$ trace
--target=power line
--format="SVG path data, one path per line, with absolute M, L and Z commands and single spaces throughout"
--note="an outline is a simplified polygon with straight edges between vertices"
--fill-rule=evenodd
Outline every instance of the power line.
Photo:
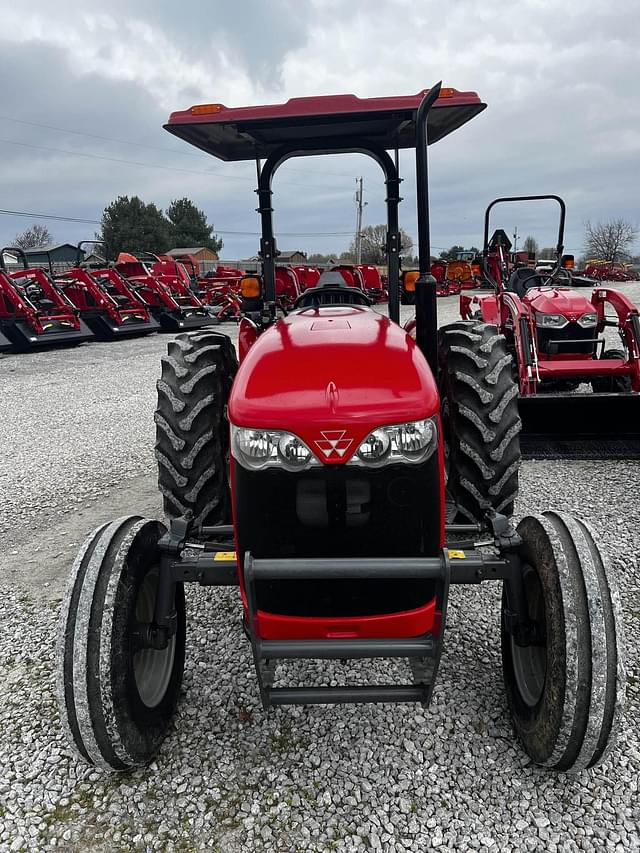
M 78 218 L 68 217 L 57 215 L 51 215 L 25 212 L 12 210 L 0 209 L 0 214 L 37 219 L 42 219 L 80 223 L 89 224 L 102 224 L 98 220 Z
M 202 158 L 204 152 L 183 151 L 171 148 L 115 138 L 97 134 L 46 124 L 0 115 L 0 119 L 28 126 L 60 132 L 114 143 L 175 154 L 175 155 Z M 315 174 L 351 178 L 351 174 L 327 171 L 296 169 L 292 167 L 288 170 L 306 174 Z
M 237 180 L 241 180 L 246 182 L 246 178 L 239 176 L 226 175 L 210 171 L 195 170 L 169 166 L 158 164 L 151 164 L 143 162 L 103 156 L 84 152 L 71 151 L 56 148 L 0 138 L 0 142 L 14 146 L 31 148 L 31 149 L 47 151 L 71 156 L 87 158 L 141 167 L 159 169 L 163 170 L 200 175 L 204 175 L 211 178 L 217 178 Z
M 101 221 L 87 218 L 78 218 L 59 215 L 44 214 L 4 209 L 0 209 L 0 215 L 9 215 L 28 218 L 89 224 L 102 225 Z M 351 232 L 277 232 L 277 236 L 287 237 L 338 236 L 351 236 Z M 222 229 L 214 228 L 215 234 L 220 234 L 242 236 L 260 236 L 259 232 L 254 232 Z

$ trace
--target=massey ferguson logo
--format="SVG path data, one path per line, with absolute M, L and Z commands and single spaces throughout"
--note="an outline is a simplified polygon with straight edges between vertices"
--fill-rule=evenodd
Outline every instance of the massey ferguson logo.
M 353 442 L 353 439 L 346 437 L 346 430 L 334 430 L 332 431 L 321 431 L 322 438 L 314 441 L 315 444 L 327 459 L 334 457 L 343 458 Z

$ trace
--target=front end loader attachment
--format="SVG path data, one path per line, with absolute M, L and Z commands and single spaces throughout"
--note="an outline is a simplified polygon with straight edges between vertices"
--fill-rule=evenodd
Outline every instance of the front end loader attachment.
M 522 422 L 520 442 L 523 459 L 556 458 L 583 459 L 640 459 L 640 392 L 622 393 L 604 393 L 542 394 L 519 398 L 519 411 Z
M 44 332 L 36 332 L 26 320 L 18 320 L 5 328 L 6 335 L 11 341 L 13 351 L 23 352 L 43 348 L 72 346 L 96 339 L 88 326 L 80 319 L 78 328 L 74 328 L 71 324 L 51 317 L 43 322 Z
M 219 321 L 213 312 L 200 308 L 184 307 L 174 311 L 161 311 L 156 314 L 158 320 L 163 331 L 176 332 L 185 332 L 219 324 Z

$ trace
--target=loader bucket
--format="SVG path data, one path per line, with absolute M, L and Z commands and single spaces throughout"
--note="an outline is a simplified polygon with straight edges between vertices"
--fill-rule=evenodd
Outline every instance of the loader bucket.
M 192 309 L 184 309 L 177 311 L 165 311 L 159 312 L 157 316 L 162 330 L 172 332 L 182 332 L 194 330 L 218 324 L 219 320 L 214 314 L 203 310 L 195 311 Z
M 625 393 L 543 394 L 519 399 L 519 411 L 522 422 L 520 442 L 523 459 L 552 458 L 587 459 L 640 459 L 640 393 Z

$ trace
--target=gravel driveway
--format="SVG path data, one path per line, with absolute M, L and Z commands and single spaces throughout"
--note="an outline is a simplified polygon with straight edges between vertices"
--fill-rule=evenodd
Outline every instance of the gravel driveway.
M 638 500 L 640 462 L 524 462 L 517 516 L 552 506 L 590 517 L 617 573 L 623 597 L 627 638 L 628 712 L 616 750 L 602 767 L 573 776 L 554 776 L 531 766 L 514 740 L 507 714 L 499 658 L 499 585 L 452 589 L 445 651 L 432 706 L 360 706 L 260 709 L 248 645 L 241 632 L 237 590 L 187 588 L 188 630 L 184 693 L 175 729 L 152 767 L 128 776 L 109 776 L 80 764 L 61 739 L 52 676 L 60 591 L 80 541 L 100 521 L 131 512 L 159 515 L 152 450 L 155 381 L 168 338 L 157 335 L 147 339 L 86 345 L 74 350 L 4 357 L 0 361 L 0 577 L 0 850 L 158 850 L 261 851 L 458 850 L 509 851 L 640 850 L 640 506 Z M 342 664 L 302 662 L 289 665 L 287 679 L 326 680 L 328 666 L 335 684 L 346 678 Z M 349 678 L 393 680 L 396 662 L 349 662 Z M 439 300 L 441 323 L 457 319 L 457 299 Z M 640 283 L 621 287 L 639 302 Z

